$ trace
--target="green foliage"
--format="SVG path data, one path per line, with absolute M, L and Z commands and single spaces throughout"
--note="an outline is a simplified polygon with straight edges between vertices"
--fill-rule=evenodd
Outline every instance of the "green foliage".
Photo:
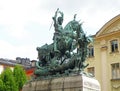
M 10 68 L 5 68 L 7 69 L 3 71 L 1 75 L 1 78 L 3 82 L 4 87 L 4 91 L 18 91 L 18 89 L 15 83 L 15 82 L 12 71 Z M 2 82 L 1 81 L 1 83 L 2 83 Z
M 27 78 L 25 72 L 21 66 L 17 65 L 16 65 L 13 72 L 12 71 L 10 68 L 6 68 L 2 73 L 0 76 L 0 91 L 20 91 L 27 80 Z
M 15 79 L 16 85 L 17 86 L 20 91 L 27 80 L 27 78 L 24 70 L 23 67 L 19 66 L 21 65 L 16 65 L 14 69 L 13 74 Z
M 4 85 L 2 80 L 1 79 L 0 77 L 0 91 L 4 91 Z

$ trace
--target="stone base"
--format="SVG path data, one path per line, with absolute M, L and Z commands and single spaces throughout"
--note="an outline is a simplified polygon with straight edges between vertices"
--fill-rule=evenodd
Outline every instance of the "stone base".
M 24 86 L 22 91 L 101 91 L 100 89 L 100 85 L 98 81 L 96 79 L 82 75 L 74 75 L 76 76 L 63 77 L 55 78 L 40 80 L 33 81 L 28 83 L 25 85 Z

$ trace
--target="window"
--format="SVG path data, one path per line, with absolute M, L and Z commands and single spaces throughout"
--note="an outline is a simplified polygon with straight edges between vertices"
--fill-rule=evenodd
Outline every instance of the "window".
M 111 43 L 111 52 L 118 52 L 118 41 L 116 40 L 112 40 Z
M 91 68 L 87 68 L 88 73 L 90 73 L 94 76 L 95 76 L 95 72 L 94 67 L 89 67 Z
M 112 79 L 116 79 L 120 78 L 120 63 L 114 63 L 116 64 L 111 64 L 112 70 Z
M 88 49 L 88 57 L 93 57 L 94 55 L 94 50 L 93 46 L 89 46 Z

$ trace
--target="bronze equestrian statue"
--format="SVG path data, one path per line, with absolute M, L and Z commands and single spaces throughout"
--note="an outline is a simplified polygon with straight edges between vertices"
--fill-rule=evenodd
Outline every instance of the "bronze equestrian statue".
M 83 30 L 81 26 L 82 26 L 82 23 L 79 23 L 79 21 L 76 21 L 76 14 L 74 15 L 74 19 L 71 21 L 63 28 L 62 25 L 64 15 L 63 12 L 59 11 L 59 9 L 57 9 L 56 13 L 55 11 L 55 16 L 52 18 L 54 22 L 54 26 L 55 32 L 53 38 L 53 43 L 48 45 L 49 44 L 46 44 L 40 47 L 37 47 L 38 54 L 38 58 L 39 60 L 36 64 L 36 68 L 35 72 L 34 72 L 36 76 L 40 77 L 41 76 L 47 77 L 48 76 L 54 76 L 58 74 L 62 75 L 68 73 L 72 73 L 74 69 L 75 69 L 80 72 L 84 70 L 84 68 L 88 66 L 88 64 L 85 64 L 85 62 L 87 55 L 87 47 L 90 42 L 92 42 L 91 38 L 86 36 L 86 35 Z M 57 15 L 60 14 L 60 16 Z

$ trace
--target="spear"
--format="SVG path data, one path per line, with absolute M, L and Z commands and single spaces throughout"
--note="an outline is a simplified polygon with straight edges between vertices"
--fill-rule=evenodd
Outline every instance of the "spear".
M 53 24 L 53 20 L 50 26 L 49 31 L 50 31 Z

